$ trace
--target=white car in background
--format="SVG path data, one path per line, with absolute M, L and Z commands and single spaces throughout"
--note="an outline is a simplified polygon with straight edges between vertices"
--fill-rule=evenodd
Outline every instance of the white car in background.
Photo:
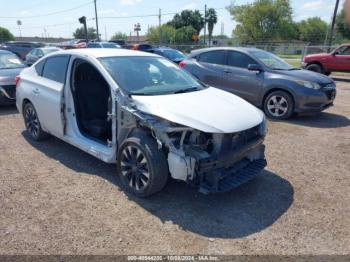
M 124 187 L 129 191 L 140 197 L 148 196 L 161 190 L 165 185 L 170 174 L 172 178 L 184 181 L 199 188 L 202 193 L 227 191 L 251 179 L 261 172 L 266 165 L 263 142 L 266 131 L 265 117 L 261 111 L 237 96 L 221 90 L 203 85 L 190 75 L 165 58 L 150 53 L 119 49 L 79 49 L 56 52 L 48 55 L 20 74 L 17 87 L 17 109 L 23 114 L 26 129 L 33 140 L 43 140 L 50 134 L 59 138 L 108 163 L 117 163 L 118 173 Z

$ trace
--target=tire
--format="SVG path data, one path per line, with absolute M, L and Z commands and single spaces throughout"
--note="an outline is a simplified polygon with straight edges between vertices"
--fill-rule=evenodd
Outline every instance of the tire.
M 323 68 L 318 64 L 311 64 L 306 67 L 307 70 L 323 74 L 324 72 L 323 73 Z
M 159 149 L 155 140 L 147 134 L 139 132 L 126 139 L 120 146 L 117 156 L 117 166 L 118 174 L 124 188 L 129 192 L 139 197 L 147 197 L 156 193 L 163 189 L 167 182 L 168 176 L 168 165 L 164 153 Z
M 267 96 L 264 101 L 264 111 L 267 116 L 272 119 L 282 120 L 283 119 L 288 119 L 293 114 L 294 110 L 294 103 L 293 99 L 290 94 L 284 91 L 274 91 Z
M 38 118 L 37 113 L 32 103 L 28 102 L 24 105 L 23 112 L 23 116 L 26 129 L 31 138 L 36 141 L 41 141 L 47 139 L 50 135 L 42 130 L 40 122 Z

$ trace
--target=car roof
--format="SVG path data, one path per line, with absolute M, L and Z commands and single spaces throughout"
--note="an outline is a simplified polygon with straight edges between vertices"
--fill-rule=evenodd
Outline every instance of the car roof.
M 3 50 L 0 49 L 0 54 L 14 54 L 15 56 L 15 54 L 9 51 Z
M 59 47 L 51 46 L 48 46 L 44 47 L 39 47 L 34 49 L 48 50 L 52 49 L 56 49 L 60 50 L 60 48 Z
M 191 52 L 190 56 L 194 56 L 205 52 L 218 50 L 218 51 L 222 50 L 226 50 L 239 51 L 245 53 L 249 53 L 253 51 L 261 51 L 261 49 L 259 49 L 251 47 L 212 47 L 210 48 L 206 48 L 198 49 L 191 51 Z
M 90 56 L 95 58 L 121 56 L 150 56 L 157 57 L 159 56 L 151 53 L 150 53 L 139 51 L 124 49 L 99 48 L 83 48 L 79 49 L 72 49 L 55 52 L 54 55 L 61 54 Z

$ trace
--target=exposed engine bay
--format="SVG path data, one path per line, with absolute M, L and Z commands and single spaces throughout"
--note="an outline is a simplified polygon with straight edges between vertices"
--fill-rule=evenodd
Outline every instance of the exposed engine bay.
M 167 157 L 170 175 L 173 179 L 181 180 L 198 187 L 200 191 L 204 193 L 221 192 L 227 191 L 251 179 L 263 169 L 266 165 L 263 142 L 266 132 L 266 126 L 265 119 L 258 125 L 244 131 L 232 133 L 208 133 L 174 123 L 162 118 L 142 112 L 129 100 L 121 99 L 123 100 L 118 102 L 118 141 L 123 141 L 133 129 L 138 128 L 148 131 L 154 138 L 157 142 L 158 148 L 162 150 Z

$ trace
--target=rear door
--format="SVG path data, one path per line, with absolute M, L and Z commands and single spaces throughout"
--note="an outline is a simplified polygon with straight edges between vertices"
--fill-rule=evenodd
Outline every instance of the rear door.
M 44 128 L 57 137 L 63 137 L 64 133 L 63 96 L 63 92 L 66 79 L 67 68 L 70 57 L 67 55 L 59 55 L 57 56 L 53 56 L 45 59 L 42 65 L 43 66 L 40 72 L 40 76 L 35 79 L 37 79 L 36 84 L 32 86 L 35 100 L 34 104 L 39 116 L 40 121 Z
M 193 73 L 198 78 L 203 82 L 211 86 L 223 89 L 224 88 L 223 83 L 224 70 L 225 70 L 226 50 L 214 50 L 212 51 L 205 52 L 196 56 L 196 60 L 198 64 L 196 68 L 194 68 Z
M 241 52 L 235 51 L 227 51 L 227 64 L 224 71 L 223 85 L 225 86 L 225 90 L 235 94 L 250 102 L 254 104 L 258 104 L 259 98 L 260 93 L 262 90 L 264 75 L 262 72 L 250 71 L 248 69 L 248 64 L 259 64 L 254 59 L 247 55 Z

